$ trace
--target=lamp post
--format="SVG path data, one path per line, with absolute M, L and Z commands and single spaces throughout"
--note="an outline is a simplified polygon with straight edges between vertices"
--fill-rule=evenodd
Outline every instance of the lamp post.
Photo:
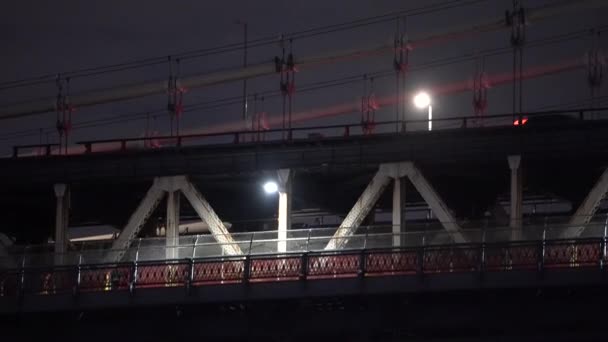
M 415 106 L 420 109 L 428 108 L 428 130 L 431 131 L 432 129 L 432 110 L 431 99 L 429 94 L 423 91 L 421 92 L 420 92 L 416 95 L 415 96 L 413 100 Z

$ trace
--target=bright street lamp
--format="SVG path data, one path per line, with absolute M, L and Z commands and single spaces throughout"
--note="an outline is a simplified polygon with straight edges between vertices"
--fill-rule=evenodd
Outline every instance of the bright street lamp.
M 273 194 L 277 192 L 278 192 L 278 186 L 276 182 L 272 181 L 267 181 L 263 186 L 264 191 L 268 194 Z
M 420 92 L 416 95 L 415 96 L 413 100 L 415 106 L 420 109 L 428 108 L 428 130 L 431 131 L 432 129 L 432 112 L 431 99 L 428 93 L 427 93 L 423 91 L 421 92 Z

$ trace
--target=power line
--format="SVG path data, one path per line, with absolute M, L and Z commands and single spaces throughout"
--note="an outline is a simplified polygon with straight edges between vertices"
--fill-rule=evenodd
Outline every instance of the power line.
M 588 105 L 588 104 L 591 100 L 592 99 L 587 99 L 583 100 L 577 100 L 564 103 L 540 106 L 533 109 L 533 111 L 545 110 L 549 110 L 557 108 L 563 108 L 565 109 L 586 104 Z M 608 101 L 608 94 L 603 96 L 596 97 L 592 100 L 596 101 L 599 101 L 599 103 L 603 103 L 607 101 Z
M 331 33 L 358 28 L 394 20 L 402 16 L 416 16 L 475 4 L 487 1 L 488 0 L 449 0 L 441 3 L 369 17 L 354 20 L 346 22 L 293 32 L 283 35 L 283 39 L 289 40 L 309 38 Z M 63 72 L 56 74 L 51 74 L 0 83 L 0 90 L 10 89 L 46 83 L 54 82 L 59 74 L 63 77 L 78 78 L 128 70 L 167 63 L 167 56 L 141 59 L 127 62 Z M 174 59 L 184 60 L 243 50 L 243 42 L 238 42 L 210 48 L 188 51 L 172 55 Z M 267 46 L 278 43 L 277 36 L 267 36 L 248 41 L 248 48 Z
M 433 68 L 437 68 L 458 63 L 475 60 L 479 58 L 501 55 L 512 51 L 511 47 L 501 47 L 482 51 L 475 53 L 468 53 L 463 55 L 444 58 L 428 62 L 411 68 L 410 71 L 419 71 Z M 88 128 L 140 120 L 145 118 L 150 115 L 160 115 L 166 112 L 166 110 L 137 112 L 132 114 L 118 115 L 106 118 L 95 119 L 82 122 L 74 125 L 73 128 Z M 361 82 L 363 75 L 359 74 L 344 77 L 336 79 L 314 82 L 303 86 L 298 89 L 298 93 L 304 93 L 322 89 Z M 232 96 L 193 104 L 185 106 L 184 112 L 189 112 L 214 109 L 232 105 L 240 104 L 242 100 L 242 96 Z M 586 34 L 590 31 L 585 29 L 539 39 L 527 43 L 527 47 L 539 47 L 562 42 L 578 38 Z M 40 134 L 40 129 L 31 129 L 3 135 L 0 140 L 14 139 L 29 136 L 34 136 Z M 375 79 L 381 79 L 394 76 L 394 70 L 390 69 L 364 74 Z M 280 90 L 267 90 L 254 95 L 272 98 L 282 95 Z M 44 129 L 45 133 L 54 132 L 54 127 Z M 603 30 L 608 29 L 608 25 L 597 28 L 599 30 Z M 254 94 L 248 97 L 253 98 Z

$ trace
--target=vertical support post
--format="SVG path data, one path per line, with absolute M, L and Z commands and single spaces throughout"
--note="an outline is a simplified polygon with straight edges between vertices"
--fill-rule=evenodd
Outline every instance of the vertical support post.
M 402 243 L 402 234 L 405 230 L 403 212 L 405 201 L 405 180 L 399 177 L 394 178 L 393 191 L 392 223 L 392 233 L 393 247 L 400 247 Z
M 54 184 L 54 190 L 56 198 L 56 209 L 55 232 L 55 243 L 54 247 L 55 257 L 55 264 L 62 264 L 64 260 L 64 255 L 67 251 L 68 239 L 67 233 L 69 214 L 69 188 L 67 184 Z
M 365 249 L 363 249 L 360 251 L 359 258 L 359 268 L 358 273 L 360 277 L 364 277 L 366 272 L 366 253 Z
M 512 230 L 512 239 L 515 240 L 521 238 L 522 216 L 522 207 L 523 193 L 521 163 L 521 155 L 515 155 L 513 156 L 508 156 L 509 167 L 511 171 L 510 190 L 510 227 Z
M 608 214 L 605 222 L 602 242 L 602 246 L 601 263 L 601 268 L 604 269 L 604 264 L 607 259 L 607 245 L 606 245 L 608 241 L 607 239 L 608 227 Z
M 180 210 L 180 190 L 170 191 L 167 194 L 166 230 L 166 259 L 176 259 L 178 258 L 179 232 Z
M 249 282 L 249 281 L 251 277 L 251 256 L 250 254 L 246 254 L 244 257 L 243 270 L 243 280 L 245 283 Z
M 186 281 L 186 289 L 187 293 L 190 293 L 190 289 L 191 290 L 194 277 L 194 261 L 191 257 L 188 262 L 189 262 L 188 273 L 188 277 Z
M 432 131 L 432 107 L 430 104 L 428 107 L 428 131 Z
M 80 291 L 81 281 L 81 271 L 82 259 L 82 255 L 80 252 L 79 257 L 78 264 L 76 268 L 76 283 L 73 290 L 73 295 L 76 296 L 78 295 Z
M 281 169 L 277 171 L 278 177 L 279 209 L 278 207 L 278 235 L 277 250 L 279 253 L 287 251 L 287 231 L 291 226 L 292 179 L 294 174 L 288 169 Z

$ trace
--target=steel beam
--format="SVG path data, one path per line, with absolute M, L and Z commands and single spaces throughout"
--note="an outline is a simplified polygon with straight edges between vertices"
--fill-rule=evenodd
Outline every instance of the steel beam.
M 180 185 L 180 189 L 200 217 L 209 227 L 210 232 L 218 242 L 222 244 L 222 248 L 225 254 L 230 255 L 241 255 L 243 254 L 238 244 L 234 240 L 223 223 L 205 198 L 185 176 L 181 176 Z
M 106 259 L 107 262 L 117 262 L 121 260 L 125 253 L 131 242 L 137 235 L 141 228 L 158 205 L 164 195 L 164 191 L 160 185 L 161 181 L 161 178 L 156 178 L 144 197 L 130 217 L 127 223 L 121 232 L 119 236 L 112 245 L 112 250 L 107 254 Z
M 287 252 L 287 232 L 291 227 L 291 216 L 292 194 L 292 184 L 293 172 L 288 169 L 282 169 L 277 171 L 278 177 L 278 190 L 279 196 L 278 219 L 278 229 L 277 252 Z
M 405 203 L 405 179 L 398 177 L 394 179 L 393 189 L 392 214 L 392 222 L 393 244 L 394 247 L 398 247 L 401 246 L 402 240 L 402 234 L 405 230 L 405 219 L 403 218 Z
M 347 243 L 350 236 L 352 236 L 373 207 L 384 190 L 389 183 L 391 179 L 382 166 L 380 168 L 345 218 L 332 238 L 325 247 L 326 250 L 330 250 L 342 248 Z
M 179 239 L 180 204 L 180 190 L 170 191 L 167 194 L 166 230 L 166 259 L 177 259 L 179 255 L 178 253 Z
M 151 82 L 101 89 L 79 94 L 72 95 L 69 102 L 76 107 L 80 107 L 125 100 L 166 93 L 168 85 L 167 80 L 160 80 Z M 438 44 L 446 40 L 463 39 L 482 33 L 491 32 L 509 29 L 504 17 L 498 17 L 490 20 L 455 28 L 451 28 L 439 33 L 427 33 L 414 36 L 408 41 L 409 45 L 416 49 Z M 244 80 L 252 78 L 275 74 L 275 63 L 263 63 L 242 68 L 181 78 L 179 86 L 190 89 Z M 394 44 L 392 39 L 382 44 L 371 47 L 328 52 L 317 56 L 305 56 L 298 59 L 297 63 L 300 70 L 339 62 L 344 60 L 390 54 L 394 53 Z M 608 6 L 608 2 L 600 0 L 580 0 L 575 2 L 565 2 L 547 5 L 542 7 L 527 9 L 526 16 L 527 23 L 536 22 L 560 15 L 567 14 L 584 9 L 592 9 Z M 42 100 L 9 105 L 0 108 L 0 119 L 12 118 L 54 111 L 56 101 L 55 97 Z
M 461 229 L 449 209 L 432 186 L 426 179 L 418 168 L 411 162 L 403 162 L 401 167 L 405 170 L 405 173 L 413 185 L 423 198 L 437 217 L 446 231 L 450 233 L 453 240 L 457 243 L 464 243 L 468 241 L 462 234 Z
M 54 246 L 55 260 L 55 264 L 62 264 L 68 247 L 68 238 L 67 233 L 69 221 L 69 203 L 70 199 L 69 186 L 65 184 L 54 184 L 54 190 L 56 198 L 55 242 Z
M 569 223 L 570 227 L 563 235 L 563 237 L 577 237 L 581 235 L 597 210 L 608 191 L 608 167 L 600 177 L 571 218 Z
M 517 240 L 521 238 L 522 234 L 521 230 L 522 226 L 523 213 L 522 209 L 523 201 L 523 190 L 521 164 L 521 156 L 517 155 L 508 156 L 508 162 L 511 174 L 510 181 L 510 227 L 512 230 L 512 240 Z

